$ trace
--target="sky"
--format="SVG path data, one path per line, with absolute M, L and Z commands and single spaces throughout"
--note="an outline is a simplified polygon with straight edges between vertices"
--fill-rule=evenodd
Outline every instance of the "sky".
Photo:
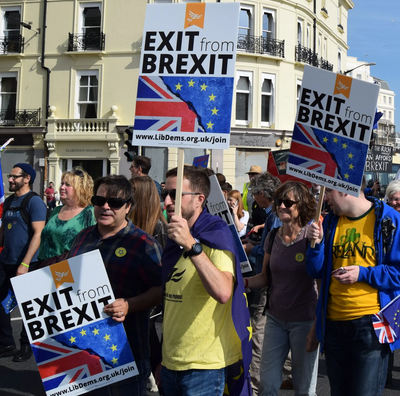
M 371 62 L 375 62 L 376 66 L 370 66 L 370 71 L 371 75 L 386 81 L 392 91 L 396 94 L 395 99 L 395 116 L 396 132 L 400 132 L 400 0 L 353 0 L 355 6 L 348 14 L 348 34 L 347 41 L 349 48 L 347 55 L 357 57 L 359 61 Z

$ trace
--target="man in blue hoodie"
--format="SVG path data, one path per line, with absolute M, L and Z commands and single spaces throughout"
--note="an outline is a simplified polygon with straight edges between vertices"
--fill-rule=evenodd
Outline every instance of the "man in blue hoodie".
M 400 339 L 391 343 L 380 343 L 372 324 L 372 315 L 377 313 L 400 293 L 400 214 L 374 197 L 367 199 L 364 195 L 365 182 L 364 181 L 359 198 L 327 188 L 325 198 L 331 210 L 323 222 L 310 224 L 307 234 L 308 238 L 317 240 L 315 248 L 308 247 L 307 258 L 307 270 L 310 276 L 322 279 L 317 311 L 316 333 L 326 357 L 327 370 L 332 396 L 359 395 L 381 395 L 385 384 L 389 351 L 400 347 Z

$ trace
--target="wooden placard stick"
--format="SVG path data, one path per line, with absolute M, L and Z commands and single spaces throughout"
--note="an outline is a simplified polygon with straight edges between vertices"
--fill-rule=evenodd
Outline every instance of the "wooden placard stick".
M 182 190 L 183 177 L 184 169 L 184 149 L 180 148 L 178 150 L 178 162 L 177 175 L 176 188 L 175 209 L 175 215 L 180 216 L 181 216 L 181 212 Z
M 321 211 L 324 200 L 325 190 L 325 186 L 321 186 L 320 189 L 320 193 L 317 208 L 316 216 L 314 221 L 318 224 L 318 223 L 320 219 Z M 311 248 L 315 248 L 316 241 L 314 238 L 311 242 Z

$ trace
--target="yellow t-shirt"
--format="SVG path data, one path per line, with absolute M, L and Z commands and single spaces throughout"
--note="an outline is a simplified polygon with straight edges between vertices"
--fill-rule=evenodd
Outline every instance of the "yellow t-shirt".
M 225 304 L 220 304 L 209 295 L 205 289 L 195 267 L 189 257 L 185 259 L 181 256 L 171 273 L 165 286 L 164 297 L 164 307 L 162 361 L 162 365 L 171 370 L 208 369 L 219 369 L 230 365 L 241 359 L 241 345 L 240 340 L 235 330 L 231 314 L 232 298 Z M 202 245 L 204 251 L 211 261 L 219 270 L 229 272 L 234 275 L 234 258 L 232 253 L 225 251 L 212 249 Z
M 374 240 L 375 211 L 372 208 L 359 218 L 349 218 L 343 215 L 339 219 L 334 238 L 332 255 L 333 263 L 333 269 L 354 265 L 366 267 L 371 266 L 376 266 L 376 256 Z M 357 282 L 353 284 L 342 284 L 332 277 L 329 291 L 330 293 L 327 309 L 327 318 L 333 320 L 351 320 L 359 318 L 365 315 L 377 313 L 380 309 L 378 291 L 366 283 L 362 282 Z

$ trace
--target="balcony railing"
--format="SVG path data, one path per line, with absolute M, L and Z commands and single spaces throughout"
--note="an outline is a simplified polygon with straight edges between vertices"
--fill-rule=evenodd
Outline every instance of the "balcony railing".
M 319 67 L 322 69 L 328 70 L 329 71 L 333 71 L 333 64 L 332 64 L 326 60 L 322 58 L 320 58 L 319 61 Z
M 262 36 L 240 35 L 238 37 L 237 49 L 250 53 L 266 54 L 279 57 L 284 58 L 284 40 L 268 39 Z
M 11 53 L 23 53 L 24 51 L 24 38 L 21 34 L 17 36 L 12 37 L 0 37 L 0 53 L 4 54 Z
M 0 109 L 0 126 L 40 126 L 41 116 L 41 110 L 40 108 L 36 110 L 20 110 Z
M 54 130 L 58 133 L 91 133 L 89 132 L 98 133 L 108 133 L 110 130 L 110 120 L 94 119 L 57 119 L 54 123 L 55 125 Z
M 68 44 L 68 51 L 72 52 L 81 51 L 94 51 L 92 50 L 103 51 L 105 48 L 105 34 L 102 32 L 98 34 L 91 32 L 90 33 L 82 34 L 69 33 Z
M 319 54 L 314 53 L 311 49 L 298 44 L 295 48 L 295 60 L 298 62 L 302 62 L 317 67 L 319 66 L 318 55 Z

